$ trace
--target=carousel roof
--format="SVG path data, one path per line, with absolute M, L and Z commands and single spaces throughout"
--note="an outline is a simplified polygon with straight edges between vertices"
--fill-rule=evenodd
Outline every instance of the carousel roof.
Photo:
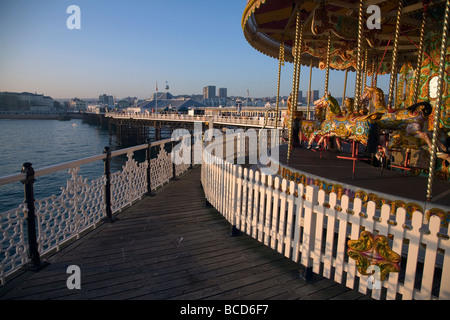
M 296 11 L 300 10 L 304 28 L 302 48 L 302 64 L 310 65 L 312 59 L 313 67 L 325 68 L 326 60 L 328 35 L 332 33 L 330 68 L 342 70 L 346 69 L 355 70 L 357 63 L 358 15 L 358 5 L 352 0 L 337 0 L 323 1 L 307 0 L 303 1 L 293 0 L 248 0 L 242 19 L 242 26 L 246 40 L 257 50 L 278 60 L 281 42 L 284 42 L 284 55 L 285 61 L 294 62 L 292 51 L 295 42 L 296 26 Z M 379 73 L 389 73 L 393 44 L 393 36 L 395 29 L 399 0 L 366 0 L 364 4 L 364 18 L 365 22 L 372 16 L 373 12 L 366 13 L 368 6 L 377 5 L 381 10 L 381 29 L 370 29 L 364 22 L 363 40 L 364 48 L 367 48 L 368 61 L 384 61 Z M 398 55 L 400 67 L 404 62 L 411 62 L 414 66 L 417 61 L 418 47 L 424 9 L 424 0 L 403 0 Z M 435 36 L 442 32 L 443 8 L 446 0 L 429 0 L 426 8 L 428 13 L 426 28 L 426 37 Z

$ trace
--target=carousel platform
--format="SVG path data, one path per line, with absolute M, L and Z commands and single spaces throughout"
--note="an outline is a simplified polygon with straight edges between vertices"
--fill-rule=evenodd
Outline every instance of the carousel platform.
M 428 178 L 423 176 L 418 176 L 398 170 L 394 170 L 373 166 L 369 163 L 362 161 L 355 161 L 355 169 L 353 169 L 353 160 L 337 158 L 340 157 L 350 157 L 350 154 L 345 152 L 323 151 L 308 150 L 303 147 L 295 147 L 291 155 L 290 164 L 287 163 L 287 145 L 280 147 L 280 163 L 289 167 L 327 179 L 337 181 L 343 184 L 350 185 L 398 197 L 411 199 L 420 202 L 426 201 L 427 187 Z M 434 179 L 432 204 L 444 206 L 450 206 L 450 182 L 437 179 Z

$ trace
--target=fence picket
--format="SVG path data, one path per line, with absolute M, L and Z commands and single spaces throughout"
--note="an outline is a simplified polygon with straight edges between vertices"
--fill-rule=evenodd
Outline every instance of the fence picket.
M 267 186 L 265 186 L 265 191 L 266 189 L 265 195 L 266 199 L 265 208 L 265 215 L 263 215 L 264 223 L 264 228 L 263 226 L 264 234 L 264 244 L 269 247 L 271 235 L 272 210 L 273 206 L 272 205 L 273 187 L 272 189 L 273 183 L 273 179 L 271 175 L 267 175 L 269 176 L 266 176 Z
M 348 206 L 348 198 L 342 198 L 341 204 L 342 210 L 333 209 L 336 210 L 336 215 L 339 222 L 338 236 L 336 253 L 335 264 L 335 272 L 334 281 L 339 282 L 337 283 L 342 283 L 342 279 L 343 275 L 345 260 L 345 253 L 347 234 L 347 222 L 348 216 L 347 212 Z
M 393 241 L 392 250 L 397 253 L 401 255 L 404 237 L 405 233 L 405 229 L 403 226 L 405 222 L 406 216 L 406 210 L 403 208 L 398 208 L 396 214 L 396 218 L 395 225 L 391 227 L 390 233 L 393 237 Z M 387 294 L 386 299 L 391 300 L 395 300 L 397 295 L 399 279 L 399 273 L 389 273 L 389 279 L 387 289 Z
M 326 242 L 325 247 L 324 265 L 323 276 L 327 278 L 331 278 L 331 270 L 333 263 L 333 255 L 334 239 L 336 219 L 336 212 L 333 207 L 326 210 L 327 220 Z
M 314 207 L 316 207 L 319 188 L 316 186 L 307 186 L 305 194 L 303 223 L 303 239 L 300 240 L 300 229 L 301 207 L 297 209 L 297 217 L 295 233 L 294 248 L 294 255 L 293 257 L 294 261 L 298 261 L 297 255 L 301 246 L 301 263 L 306 267 L 310 267 L 310 254 L 311 250 L 313 250 L 315 234 L 315 218 Z
M 389 222 L 390 218 L 391 207 L 387 204 L 383 204 L 382 208 L 381 209 L 381 218 L 375 218 L 374 220 L 375 226 L 374 224 L 374 229 L 378 231 L 378 234 L 384 236 L 388 237 L 390 233 L 390 229 L 391 225 Z M 379 300 L 380 299 L 382 290 L 376 287 L 372 289 L 372 298 Z
M 243 168 L 239 165 L 236 174 L 237 174 L 236 181 L 236 186 L 237 190 L 236 197 L 236 222 L 235 224 L 237 229 L 242 230 L 241 227 L 242 206 L 243 188 L 243 177 L 242 179 L 243 172 Z
M 359 238 L 361 231 L 361 219 L 362 199 L 356 198 L 353 204 L 353 209 L 352 213 L 349 213 L 349 221 L 351 224 L 351 234 L 350 238 L 353 240 Z M 355 282 L 357 274 L 356 263 L 355 259 L 349 259 L 347 266 L 347 273 L 346 286 L 352 289 L 355 287 Z M 347 197 L 346 195 L 342 197 Z
M 238 190 L 239 184 L 237 174 L 238 176 L 237 170 L 238 172 L 237 167 L 231 164 L 229 164 L 231 169 L 231 177 L 230 181 L 231 193 L 231 198 L 230 202 L 231 202 L 229 213 L 229 215 L 231 218 L 231 224 L 236 227 L 239 215 L 239 213 L 237 209 L 238 207 L 238 199 L 237 199 L 239 191 Z
M 367 202 L 366 218 L 362 220 L 362 224 L 364 227 L 365 231 L 367 231 L 373 234 L 374 234 L 375 221 L 374 219 L 376 211 L 376 204 L 372 201 Z M 364 277 L 360 277 L 359 288 L 359 292 L 365 294 L 367 294 L 367 284 L 368 276 L 362 276 Z
M 429 224 L 429 233 L 425 234 L 423 238 L 423 242 L 426 246 L 426 252 L 424 260 L 423 274 L 421 287 L 420 294 L 420 298 L 426 300 L 430 300 L 431 298 L 434 274 L 436 261 L 438 245 L 439 238 L 436 236 L 439 232 L 440 228 L 440 219 L 436 216 L 431 216 Z
M 279 177 L 275 177 L 274 182 L 273 198 L 272 213 L 272 222 L 271 241 L 271 245 L 270 245 L 273 250 L 276 250 L 277 246 L 277 242 L 279 242 L 280 237 L 278 232 L 277 232 L 279 225 L 278 226 L 280 219 L 279 206 L 280 190 L 279 192 L 280 184 L 280 179 Z
M 448 231 L 447 229 L 447 234 L 445 238 L 441 238 L 441 246 L 440 246 L 444 251 L 444 257 L 442 269 L 442 274 L 440 286 L 439 298 L 443 300 L 450 300 L 450 241 L 448 238 Z
M 258 218 L 257 229 L 257 238 L 254 239 L 256 239 L 260 242 L 264 243 L 264 228 L 265 218 L 264 220 L 265 215 L 266 185 L 265 186 L 266 182 L 267 176 L 261 173 L 260 178 L 259 201 L 259 210 L 257 213 Z
M 419 252 L 419 248 L 422 236 L 420 229 L 422 225 L 422 221 L 423 217 L 421 213 L 414 211 L 412 219 L 412 229 L 408 234 L 408 238 L 409 242 L 407 258 L 406 264 L 405 279 L 404 290 L 403 295 L 403 299 L 413 299 L 415 295 L 415 291 L 414 287 L 418 256 Z
M 279 196 L 280 198 L 280 213 L 278 236 L 278 247 L 277 251 L 281 254 L 284 254 L 284 248 L 287 240 L 286 233 L 286 218 L 287 189 L 287 181 L 288 180 L 284 179 L 281 182 L 281 192 Z
M 315 210 L 316 216 L 316 229 L 315 234 L 316 234 L 314 246 L 314 252 L 312 256 L 314 260 L 313 267 L 313 272 L 317 274 L 321 273 L 320 272 L 320 268 L 322 259 L 322 247 L 323 231 L 325 224 L 324 220 L 325 216 L 325 212 L 326 208 L 322 205 L 325 203 L 325 198 L 326 194 L 324 190 L 319 190 L 318 197 L 318 205 Z M 336 196 L 333 192 L 330 196 L 330 204 L 334 203 L 336 206 Z
M 247 202 L 248 206 L 247 205 L 246 224 L 246 232 L 248 235 L 252 235 L 253 215 L 253 206 L 255 190 L 254 183 L 254 176 L 255 172 L 253 170 L 249 170 L 248 188 L 248 192 L 247 194 L 248 198 Z
M 292 238 L 294 227 L 294 218 L 295 220 L 294 213 L 294 197 L 295 185 L 294 181 L 290 181 L 287 198 L 288 209 L 287 216 L 287 221 L 285 243 L 285 255 L 288 259 L 292 257 Z
M 258 218 L 258 212 L 260 204 L 260 196 L 261 182 L 261 178 L 260 174 L 257 170 L 255 173 L 254 191 L 253 206 L 252 232 L 251 236 L 255 239 L 257 239 Z

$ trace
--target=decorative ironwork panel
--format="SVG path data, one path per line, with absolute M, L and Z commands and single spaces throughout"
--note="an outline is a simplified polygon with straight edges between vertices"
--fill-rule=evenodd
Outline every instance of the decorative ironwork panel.
M 151 176 L 151 186 L 152 190 L 157 188 L 168 182 L 173 176 L 173 170 L 172 159 L 171 155 L 166 152 L 163 145 L 161 145 L 159 153 L 157 157 L 151 160 L 151 168 L 150 172 Z
M 186 139 L 184 139 L 175 147 L 180 151 L 177 151 L 177 157 L 180 159 L 175 159 L 173 160 L 177 160 L 175 166 L 175 172 L 176 178 L 184 173 L 190 168 L 190 164 L 191 156 L 190 154 L 185 154 L 186 151 L 191 150 L 190 145 L 190 140 Z M 174 156 L 174 151 L 172 151 L 171 155 Z M 189 140 L 189 144 L 188 146 L 188 142 Z
M 5 284 L 5 277 L 16 270 L 21 266 L 25 264 L 29 261 L 28 254 L 28 247 L 26 243 L 25 221 L 26 219 L 27 209 L 25 204 L 21 204 L 18 208 L 5 212 L 0 215 L 0 261 L 0 284 Z
M 120 210 L 134 201 L 140 199 L 147 191 L 147 170 L 148 164 L 147 162 L 139 163 L 133 158 L 133 153 L 128 153 L 127 155 L 128 159 L 122 170 L 111 175 L 111 193 L 112 213 Z
M 86 179 L 78 175 L 79 171 L 79 167 L 68 170 L 71 177 L 67 182 L 67 186 L 63 188 L 60 196 L 53 195 L 42 200 L 35 200 L 38 234 L 38 243 L 40 255 L 56 247 L 58 249 L 61 244 L 75 236 L 79 237 L 79 234 L 99 221 L 104 215 L 104 195 L 103 193 L 106 180 L 105 176 L 90 182 Z

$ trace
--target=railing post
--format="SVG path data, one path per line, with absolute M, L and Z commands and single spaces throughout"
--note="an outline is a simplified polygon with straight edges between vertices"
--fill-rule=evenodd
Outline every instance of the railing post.
M 194 131 L 191 131 L 190 134 L 191 145 L 190 152 L 190 169 L 192 169 L 194 165 L 193 166 L 194 161 L 194 157 L 195 155 L 194 150 L 195 138 Z
M 176 143 L 175 141 L 171 143 L 172 162 L 173 176 L 173 180 L 178 180 L 178 178 L 176 174 L 176 166 L 173 156 L 174 148 Z
M 116 219 L 112 216 L 111 201 L 111 172 L 110 168 L 111 160 L 111 154 L 110 147 L 105 147 L 103 153 L 106 154 L 106 158 L 104 160 L 104 174 L 106 178 L 106 182 L 104 191 L 105 205 L 105 209 L 106 215 L 105 220 L 110 222 L 114 222 Z
M 146 150 L 146 158 L 148 166 L 147 167 L 147 186 L 148 190 L 147 194 L 148 196 L 152 196 L 156 195 L 152 192 L 151 187 L 151 148 L 152 148 L 150 139 L 147 139 L 148 146 Z
M 36 228 L 35 201 L 34 196 L 34 192 L 35 172 L 33 168 L 31 163 L 27 162 L 23 164 L 21 172 L 26 174 L 26 178 L 22 182 L 24 186 L 24 203 L 26 203 L 28 212 L 26 218 L 27 224 L 28 240 L 30 264 L 24 267 L 26 270 L 30 270 L 36 272 L 40 270 L 48 264 L 41 262 L 39 253 L 38 248 Z

